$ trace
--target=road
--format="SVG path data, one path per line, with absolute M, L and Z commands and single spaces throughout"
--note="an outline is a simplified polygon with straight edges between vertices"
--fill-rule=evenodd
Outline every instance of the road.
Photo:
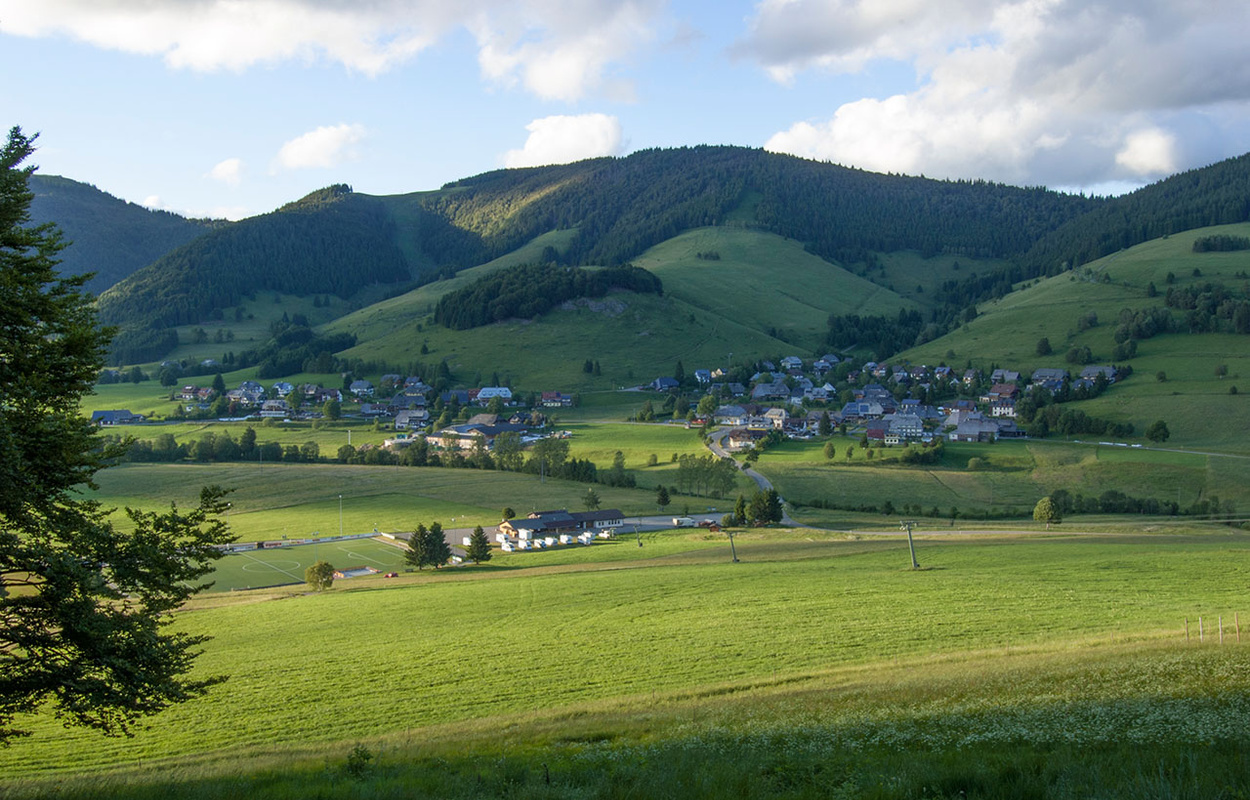
M 709 433 L 708 447 L 715 456 L 726 458 L 732 457 L 724 445 L 724 441 L 729 432 L 723 429 L 717 429 Z M 754 482 L 761 491 L 773 490 L 774 488 L 770 480 L 746 464 L 742 464 L 741 471 Z M 789 527 L 811 527 L 798 522 L 789 516 L 784 499 L 781 497 L 783 514 L 781 523 Z

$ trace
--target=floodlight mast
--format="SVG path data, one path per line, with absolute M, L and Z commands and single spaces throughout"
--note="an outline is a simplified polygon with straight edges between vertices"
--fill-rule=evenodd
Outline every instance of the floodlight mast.
M 901 529 L 906 531 L 907 535 L 913 571 L 920 568 L 916 558 L 912 532 L 915 522 L 911 520 L 905 520 L 901 522 Z

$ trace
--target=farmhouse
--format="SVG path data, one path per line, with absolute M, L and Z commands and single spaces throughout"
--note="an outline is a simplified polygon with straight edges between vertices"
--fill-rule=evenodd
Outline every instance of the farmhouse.
M 548 511 L 534 512 L 523 518 L 505 520 L 499 524 L 498 529 L 501 534 L 520 539 L 528 539 L 587 531 L 608 530 L 624 525 L 624 515 L 619 509 L 608 509 L 585 512 L 571 512 L 561 509 Z
M 1118 373 L 1117 369 L 1113 366 L 1099 365 L 1086 366 L 1081 372 L 1079 376 L 1083 379 L 1095 381 L 1100 374 L 1106 379 L 1108 383 L 1114 383 L 1117 377 Z
M 726 443 L 729 449 L 741 449 L 753 446 L 757 442 L 764 439 L 767 434 L 765 430 L 757 429 L 738 428 L 731 431 L 726 438 Z
M 1042 368 L 1034 371 L 1031 378 L 1032 384 L 1040 384 L 1049 381 L 1057 381 L 1061 382 L 1068 379 L 1069 375 L 1066 369 L 1056 368 Z
M 91 423 L 98 426 L 109 426 L 121 424 L 133 424 L 145 422 L 146 418 L 142 415 L 134 414 L 128 410 L 123 409 L 121 410 L 111 410 L 93 411 L 91 417 Z
M 397 413 L 394 420 L 394 426 L 396 430 L 404 430 L 421 427 L 426 424 L 429 418 L 429 412 L 423 408 L 422 409 L 404 410 Z
M 513 398 L 510 388 L 506 387 L 483 387 L 476 392 L 475 402 L 481 405 L 487 405 L 493 399 L 498 397 L 506 404 L 511 402 Z

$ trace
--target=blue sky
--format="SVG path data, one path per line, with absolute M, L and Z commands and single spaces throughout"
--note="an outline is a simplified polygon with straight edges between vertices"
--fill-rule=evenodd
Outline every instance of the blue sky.
M 40 171 L 86 181 L 118 197 L 191 215 L 240 217 L 268 211 L 321 186 L 342 181 L 373 195 L 416 191 L 500 167 L 553 163 L 648 148 L 712 143 L 758 147 L 873 170 L 1101 192 L 1120 191 L 1250 150 L 1250 60 L 1243 40 L 1250 29 L 1250 5 L 1241 0 L 762 0 L 756 3 L 685 0 L 275 0 L 0 0 L 0 72 L 5 78 L 0 124 L 39 133 Z

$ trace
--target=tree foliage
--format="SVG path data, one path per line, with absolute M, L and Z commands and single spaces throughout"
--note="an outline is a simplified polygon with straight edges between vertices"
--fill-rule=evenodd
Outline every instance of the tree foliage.
M 1157 420 L 1148 426 L 1145 432 L 1146 438 L 1153 442 L 1160 443 L 1167 441 L 1170 436 L 1170 430 L 1164 420 Z
M 463 288 L 444 295 L 435 307 L 434 319 L 438 323 L 455 330 L 465 330 L 512 318 L 534 318 L 556 307 L 564 301 L 584 297 L 601 297 L 614 288 L 646 293 L 662 294 L 662 285 L 658 277 L 647 271 L 630 265 L 596 270 L 557 266 L 550 264 L 530 264 L 494 272 Z
M 224 678 L 188 675 L 204 636 L 169 631 L 172 612 L 202 587 L 222 544 L 233 539 L 218 515 L 225 510 L 224 490 L 206 487 L 196 508 L 184 513 L 173 506 L 165 513 L 126 510 L 131 522 L 119 531 L 106 509 L 76 492 L 120 452 L 104 447 L 78 407 L 100 367 L 108 335 L 98 328 L 90 299 L 82 293 L 83 277 L 60 278 L 55 270 L 63 239 L 51 224 L 29 226 L 29 178 L 34 168 L 20 166 L 33 151 L 33 139 L 14 127 L 0 153 L 0 317 L 0 743 L 23 733 L 10 727 L 16 715 L 49 708 L 69 723 L 95 728 L 107 734 L 128 734 L 137 720 L 202 693 Z
M 329 589 L 333 585 L 335 568 L 328 562 L 324 560 L 319 560 L 305 570 L 305 582 L 313 591 L 323 591 Z
M 1060 521 L 1060 513 L 1058 507 L 1049 495 L 1040 499 L 1035 506 L 1033 513 L 1033 520 L 1046 523 L 1048 527 L 1051 523 L 1056 523 Z
M 477 565 L 490 560 L 492 556 L 491 547 L 490 543 L 481 525 L 475 527 L 470 537 L 470 542 L 466 552 L 467 557 Z

